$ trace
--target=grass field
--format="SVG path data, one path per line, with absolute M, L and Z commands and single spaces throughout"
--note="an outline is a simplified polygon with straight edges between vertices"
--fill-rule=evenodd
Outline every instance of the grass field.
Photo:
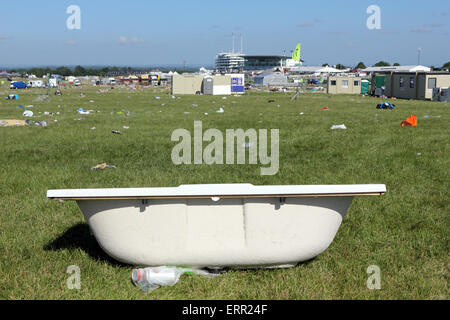
M 240 97 L 184 96 L 174 99 L 166 90 L 117 88 L 106 93 L 97 93 L 93 87 L 64 89 L 62 97 L 52 95 L 45 101 L 35 100 L 47 90 L 19 91 L 20 100 L 3 100 L 9 91 L 1 88 L 0 119 L 25 119 L 18 105 L 33 105 L 34 121 L 48 120 L 49 126 L 0 127 L 0 299 L 449 299 L 449 266 L 450 104 L 423 101 L 395 100 L 395 110 L 376 110 L 380 99 L 359 96 L 314 94 L 302 95 L 298 101 L 290 101 L 291 94 L 256 92 Z M 352 184 L 383 183 L 388 187 L 385 196 L 355 198 L 333 242 L 328 249 L 315 259 L 291 269 L 230 271 L 214 279 L 185 274 L 175 286 L 160 288 L 149 294 L 143 293 L 130 282 L 132 266 L 120 264 L 107 256 L 92 237 L 75 202 L 60 203 L 46 199 L 46 189 L 110 187 L 143 187 L 174 186 L 194 183 L 313 184 Z M 175 144 L 170 138 L 173 130 L 183 128 L 193 132 L 193 120 L 202 120 L 204 129 L 280 129 L 280 168 L 275 176 L 260 176 L 260 165 L 173 165 L 170 153 Z M 78 265 L 81 270 L 81 290 L 69 290 L 66 285 L 68 265 Z M 369 290 L 366 285 L 368 265 L 378 265 L 381 270 L 381 290 Z M 401 127 L 399 123 L 411 114 L 418 116 L 418 127 Z M 89 170 L 101 162 L 115 165 L 117 169 Z M 100 112 L 80 117 L 76 111 L 80 107 Z M 331 125 L 344 123 L 348 130 L 330 130 Z M 112 134 L 110 130 L 120 130 L 122 135 Z M 433 115 L 441 118 L 424 118 L 424 115 Z M 225 113 L 214 112 L 223 106 Z M 56 113 L 53 117 L 43 114 L 47 112 Z

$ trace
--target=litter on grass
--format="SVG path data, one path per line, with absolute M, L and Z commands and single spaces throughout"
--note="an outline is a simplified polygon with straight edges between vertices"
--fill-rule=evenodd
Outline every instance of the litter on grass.
M 221 107 L 220 106 L 219 110 L 215 111 L 218 113 L 224 113 L 224 109 Z
M 117 167 L 113 165 L 109 165 L 106 163 L 101 163 L 103 164 L 99 164 L 91 168 L 91 170 L 102 170 L 106 168 L 115 168 Z
M 33 112 L 29 110 L 27 110 L 23 112 L 23 116 L 27 117 L 31 117 L 33 116 Z
M 345 130 L 348 128 L 344 125 L 346 124 L 342 124 L 340 125 L 335 125 L 331 126 L 331 130 L 335 130 L 342 129 L 340 130 Z
M 440 118 L 441 116 L 440 115 L 436 116 L 430 115 L 424 115 L 423 118 Z
M 0 126 L 6 127 L 15 126 L 24 126 L 28 124 L 26 121 L 27 120 L 20 120 L 10 119 L 12 120 L 6 119 L 8 120 L 0 120 Z
M 380 104 L 378 104 L 376 108 L 379 109 L 391 109 L 391 110 L 395 108 L 395 105 L 391 103 L 386 101 L 387 102 L 384 102 Z
M 405 120 L 401 122 L 401 126 L 403 127 L 408 126 L 416 127 L 417 125 L 417 117 L 415 115 L 411 115 Z
M 156 267 L 138 268 L 132 270 L 132 280 L 133 284 L 145 292 L 150 292 L 162 286 L 171 286 L 175 285 L 183 274 L 193 274 L 200 275 L 212 278 L 219 276 L 219 274 L 200 269 L 163 266 Z
M 82 108 L 78 108 L 77 110 L 78 114 L 85 115 L 90 114 L 92 110 L 89 110 L 89 111 Z

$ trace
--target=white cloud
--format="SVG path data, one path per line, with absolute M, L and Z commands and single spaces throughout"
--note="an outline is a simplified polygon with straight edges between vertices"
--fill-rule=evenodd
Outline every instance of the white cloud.
M 418 26 L 412 29 L 411 32 L 418 33 L 429 33 L 433 31 L 433 29 L 439 28 L 443 26 L 442 24 L 433 24 L 429 25 L 424 25 Z
M 297 25 L 297 27 L 302 28 L 312 27 L 314 26 L 314 22 L 308 21 Z
M 142 39 L 138 37 L 133 37 L 129 39 L 128 38 L 124 36 L 120 36 L 118 41 L 116 42 L 122 45 L 131 44 L 136 44 L 145 42 Z

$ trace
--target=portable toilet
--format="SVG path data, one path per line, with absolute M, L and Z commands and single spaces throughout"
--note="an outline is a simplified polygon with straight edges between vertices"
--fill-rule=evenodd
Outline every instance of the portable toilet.
M 370 84 L 368 80 L 362 80 L 361 83 L 361 94 L 368 94 L 369 90 L 369 88 Z
M 202 90 L 203 94 L 208 95 L 213 95 L 213 87 L 214 81 L 213 77 L 209 76 L 205 76 L 207 77 L 204 77 L 202 85 Z

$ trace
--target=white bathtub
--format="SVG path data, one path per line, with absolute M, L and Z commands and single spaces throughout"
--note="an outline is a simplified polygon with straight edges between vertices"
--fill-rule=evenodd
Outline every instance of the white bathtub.
M 119 261 L 133 265 L 146 266 L 169 265 L 218 268 L 223 267 L 287 267 L 312 258 L 324 251 L 331 243 L 354 196 L 383 195 L 386 191 L 385 185 L 339 185 L 255 186 L 251 184 L 215 184 L 209 185 L 185 185 L 167 188 L 133 188 L 48 190 L 47 198 L 76 201 L 99 244 L 107 254 Z

